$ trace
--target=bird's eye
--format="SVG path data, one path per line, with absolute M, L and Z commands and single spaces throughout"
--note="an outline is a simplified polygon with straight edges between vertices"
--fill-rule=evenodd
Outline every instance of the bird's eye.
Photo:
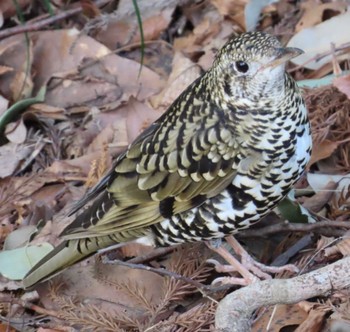
M 242 73 L 246 73 L 249 69 L 249 67 L 247 63 L 243 61 L 237 61 L 235 64 L 238 71 Z

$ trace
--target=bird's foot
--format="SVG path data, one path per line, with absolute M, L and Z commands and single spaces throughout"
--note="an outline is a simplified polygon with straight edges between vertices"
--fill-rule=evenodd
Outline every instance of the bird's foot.
M 209 248 L 225 259 L 225 261 L 230 265 L 224 265 L 213 259 L 206 260 L 207 262 L 215 265 L 216 271 L 221 272 L 232 272 L 234 271 L 239 273 L 243 278 L 233 278 L 231 283 L 239 285 L 247 285 L 252 283 L 258 281 L 258 278 L 253 274 L 232 255 L 227 249 L 222 246 L 218 246 L 216 241 L 216 243 L 209 242 L 207 244 Z M 215 279 L 213 283 L 217 283 Z
M 213 283 L 227 283 L 239 285 L 247 285 L 262 279 L 271 279 L 271 275 L 268 273 L 278 273 L 286 271 L 294 272 L 298 272 L 298 268 L 291 264 L 279 267 L 267 266 L 254 260 L 233 236 L 225 238 L 228 243 L 241 258 L 241 263 L 226 249 L 216 243 L 213 246 L 212 242 L 208 244 L 209 248 L 224 258 L 229 265 L 224 265 L 213 259 L 209 259 L 208 262 L 214 264 L 217 272 L 238 272 L 244 278 L 228 277 L 223 277 L 215 279 Z

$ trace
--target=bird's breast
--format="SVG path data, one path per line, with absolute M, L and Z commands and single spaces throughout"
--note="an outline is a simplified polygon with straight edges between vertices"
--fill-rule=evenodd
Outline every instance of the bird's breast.
M 201 205 L 190 210 L 173 216 L 154 226 L 153 230 L 158 244 L 163 245 L 223 237 L 248 227 L 260 219 L 275 207 L 278 203 L 290 190 L 304 170 L 311 154 L 311 135 L 305 105 L 296 103 L 283 114 L 275 112 L 261 114 L 257 113 L 237 110 L 234 115 L 235 133 L 234 137 L 236 153 L 235 161 L 233 165 L 235 175 L 231 183 L 219 194 L 205 201 Z

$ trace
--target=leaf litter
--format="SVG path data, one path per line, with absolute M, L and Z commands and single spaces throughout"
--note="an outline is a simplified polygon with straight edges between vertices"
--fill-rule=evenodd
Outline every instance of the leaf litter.
M 0 192 L 1 242 L 18 230 L 29 228 L 34 234 L 18 233 L 19 241 L 25 243 L 34 238 L 33 244 L 47 243 L 58 244 L 58 233 L 72 220 L 66 217 L 72 203 L 80 198 L 86 189 L 94 185 L 110 166 L 112 160 L 144 129 L 164 111 L 184 88 L 210 66 L 216 51 L 232 33 L 243 32 L 252 21 L 247 15 L 253 15 L 258 29 L 278 35 L 285 44 L 294 36 L 306 34 L 308 27 L 318 34 L 325 24 L 331 24 L 334 33 L 328 33 L 326 43 L 306 38 L 307 46 L 315 47 L 317 53 L 309 54 L 309 65 L 289 66 L 292 75 L 299 80 L 312 79 L 321 81 L 324 76 L 334 72 L 336 76 L 331 85 L 303 90 L 310 115 L 314 145 L 313 155 L 307 173 L 323 185 L 314 188 L 305 176 L 296 186 L 296 201 L 311 210 L 314 218 L 328 222 L 328 228 L 312 234 L 310 244 L 292 257 L 293 263 L 303 265 L 306 272 L 350 254 L 346 231 L 339 238 L 339 228 L 332 227 L 332 221 L 349 222 L 349 187 L 332 176 L 346 177 L 349 172 L 350 139 L 349 76 L 338 76 L 339 70 L 349 70 L 348 40 L 341 22 L 347 14 L 343 1 L 305 1 L 295 4 L 288 1 L 266 1 L 266 6 L 255 7 L 254 1 L 212 1 L 207 2 L 158 1 L 151 6 L 145 1 L 140 1 L 145 37 L 145 65 L 140 72 L 140 36 L 134 9 L 131 1 L 120 1 L 117 8 L 98 9 L 93 2 L 86 1 L 85 10 L 89 6 L 90 19 L 79 14 L 57 22 L 60 30 L 51 25 L 45 30 L 35 31 L 35 21 L 28 21 L 29 41 L 19 34 L 0 40 L 0 80 L 1 109 L 6 109 L 20 99 L 35 96 L 42 86 L 47 86 L 44 102 L 32 105 L 6 126 L 4 141 L 0 144 Z M 20 316 L 28 330 L 72 327 L 84 331 L 213 331 L 216 302 L 226 293 L 203 294 L 192 285 L 176 279 L 126 267 L 102 264 L 97 256 L 69 269 L 53 280 L 38 287 L 36 297 L 39 306 L 33 311 L 4 309 L 3 314 L 13 322 Z M 327 296 L 323 299 L 313 299 L 294 305 L 283 305 L 258 312 L 252 331 L 268 326 L 272 331 L 295 325 L 301 331 L 321 330 L 323 325 L 343 324 L 344 317 L 349 320 L 349 297 L 344 294 L 340 296 Z M 213 255 L 198 243 L 143 263 L 157 268 L 161 267 L 207 284 L 217 275 L 205 262 L 208 255 Z M 275 216 L 256 225 L 261 229 L 261 238 L 244 238 L 245 244 L 259 259 L 268 263 L 276 259 L 301 239 L 304 233 L 284 234 L 264 237 L 264 228 L 283 221 L 281 217 Z M 119 260 L 149 253 L 151 249 L 131 245 L 112 252 Z M 4 31 L 17 24 L 9 21 L 14 13 L 12 0 L 1 2 L 0 11 L 5 19 Z M 46 12 L 44 7 L 26 7 L 30 1 L 21 1 L 20 8 L 35 17 Z M 16 286 L 2 278 L 1 287 L 4 299 Z M 28 323 L 36 316 L 35 312 L 53 317 L 51 322 Z M 55 1 L 55 13 L 65 13 L 64 1 Z M 248 3 L 250 12 L 245 11 Z

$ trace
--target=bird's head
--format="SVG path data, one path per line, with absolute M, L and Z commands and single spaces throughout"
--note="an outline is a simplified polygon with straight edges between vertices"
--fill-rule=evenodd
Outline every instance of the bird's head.
M 303 53 L 301 49 L 287 47 L 283 47 L 276 37 L 267 34 L 262 32 L 249 32 L 238 36 L 227 42 L 219 52 L 217 56 L 212 69 L 215 73 L 217 79 L 217 83 L 221 89 L 221 95 L 227 102 L 238 103 L 245 105 L 253 105 L 258 102 L 262 102 L 266 98 L 270 99 L 284 94 L 285 70 L 285 65 L 287 61 Z

